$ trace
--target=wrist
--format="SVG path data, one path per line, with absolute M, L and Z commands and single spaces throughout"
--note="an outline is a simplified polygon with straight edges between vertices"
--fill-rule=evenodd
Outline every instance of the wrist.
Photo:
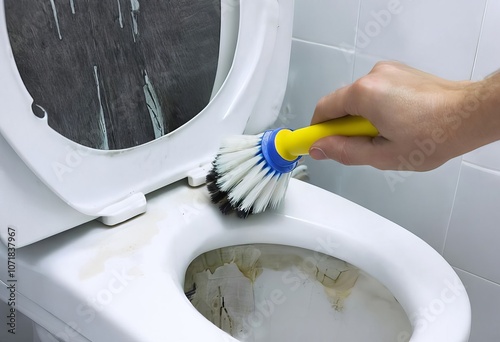
M 500 139 L 500 73 L 483 80 L 474 82 L 470 81 L 454 82 L 448 85 L 448 90 L 442 98 L 444 106 L 442 110 L 444 123 L 441 127 L 444 129 L 446 138 L 446 147 L 443 151 L 449 156 L 454 157 L 468 152 L 487 144 Z
M 466 95 L 463 99 L 463 108 L 470 112 L 471 121 L 470 125 L 479 145 L 478 147 L 495 141 L 500 140 L 500 73 L 496 73 L 480 81 L 471 83 L 467 88 Z

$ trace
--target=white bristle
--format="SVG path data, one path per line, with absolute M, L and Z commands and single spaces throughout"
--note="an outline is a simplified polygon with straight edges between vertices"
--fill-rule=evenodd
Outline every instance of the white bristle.
M 283 174 L 280 174 L 274 191 L 271 197 L 270 201 L 270 205 L 273 209 L 274 208 L 278 207 L 281 201 L 284 197 L 291 177 L 291 173 L 287 173 Z
M 273 192 L 275 188 L 278 177 L 275 171 L 271 171 L 273 172 L 268 172 L 266 176 L 262 180 L 247 196 L 240 206 L 241 210 L 247 210 L 251 208 L 253 213 L 259 213 L 264 211 L 268 206 Z
M 267 162 L 263 161 L 253 167 L 230 192 L 228 196 L 230 201 L 233 205 L 237 205 L 241 200 L 245 198 L 252 189 L 260 182 L 261 182 L 267 171 L 265 168 Z
M 258 200 L 261 193 L 268 184 L 270 179 L 272 178 L 273 171 L 271 171 L 269 167 L 263 167 L 259 173 L 255 177 L 256 182 L 252 187 L 247 189 L 248 191 L 243 198 L 236 202 L 238 203 L 241 202 L 239 205 L 239 209 L 245 211 L 252 209 L 256 201 Z
M 215 162 L 215 165 L 219 174 L 223 174 L 230 170 L 255 157 L 259 153 L 260 149 L 259 147 L 253 147 L 240 151 L 222 154 L 218 156 Z
M 219 175 L 224 175 L 218 179 L 217 182 L 221 190 L 227 192 L 237 184 L 247 175 L 249 171 L 257 165 L 262 158 L 261 156 L 254 156 L 253 158 L 246 161 L 242 163 L 233 169 L 228 168 L 225 164 L 221 164 L 219 168 Z
M 260 141 L 263 134 L 257 135 L 248 135 L 232 136 L 228 137 L 222 141 L 219 151 L 219 154 L 231 153 L 232 152 L 242 151 L 249 148 L 255 147 L 260 145 Z

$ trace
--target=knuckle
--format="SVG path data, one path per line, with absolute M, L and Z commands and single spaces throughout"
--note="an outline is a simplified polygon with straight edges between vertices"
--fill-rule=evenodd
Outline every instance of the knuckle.
M 351 88 L 352 96 L 351 98 L 358 99 L 356 98 L 367 96 L 365 95 L 370 94 L 376 91 L 377 86 L 377 82 L 376 78 L 371 75 L 368 75 L 361 78 L 354 82 Z
M 387 72 L 395 70 L 400 69 L 402 65 L 400 62 L 394 61 L 380 61 L 376 63 L 372 69 L 372 72 Z
M 328 105 L 328 96 L 322 96 L 324 97 L 320 98 L 316 105 L 316 110 L 319 111 L 323 111 Z

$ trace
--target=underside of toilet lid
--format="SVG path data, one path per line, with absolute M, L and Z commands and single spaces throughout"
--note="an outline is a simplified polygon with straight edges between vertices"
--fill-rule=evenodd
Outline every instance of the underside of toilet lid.
M 69 140 L 49 127 L 46 115 L 42 117 L 34 116 L 32 108 L 33 100 L 23 84 L 8 42 L 9 38 L 5 22 L 0 27 L 0 77 L 3 87 L 0 98 L 3 107 L 0 113 L 0 133 L 32 172 L 53 192 L 72 208 L 91 217 L 120 217 L 120 212 L 133 211 L 135 207 L 143 205 L 145 194 L 185 177 L 211 162 L 224 136 L 242 133 L 249 118 L 258 106 L 262 90 L 267 85 L 268 109 L 280 107 L 287 75 L 291 25 L 287 25 L 282 20 L 292 20 L 280 17 L 280 5 L 277 1 L 261 0 L 241 0 L 239 6 L 234 6 L 235 1 L 223 1 L 223 16 L 229 18 L 235 14 L 230 12 L 238 11 L 239 19 L 238 39 L 230 69 L 225 79 L 216 79 L 215 89 L 220 87 L 206 107 L 197 115 L 181 127 L 157 139 L 138 146 L 110 151 L 90 148 Z M 0 0 L 0 17 L 5 18 L 4 2 Z M 271 63 L 278 67 L 269 70 Z

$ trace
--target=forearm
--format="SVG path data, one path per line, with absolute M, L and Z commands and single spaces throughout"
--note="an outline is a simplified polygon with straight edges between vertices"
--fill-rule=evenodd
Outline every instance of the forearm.
M 483 80 L 472 84 L 469 91 L 469 95 L 464 106 L 469 106 L 470 109 L 478 106 L 478 115 L 474 118 L 481 121 L 474 123 L 478 130 L 474 133 L 478 134 L 478 147 L 494 141 L 500 140 L 500 72 L 496 72 Z

